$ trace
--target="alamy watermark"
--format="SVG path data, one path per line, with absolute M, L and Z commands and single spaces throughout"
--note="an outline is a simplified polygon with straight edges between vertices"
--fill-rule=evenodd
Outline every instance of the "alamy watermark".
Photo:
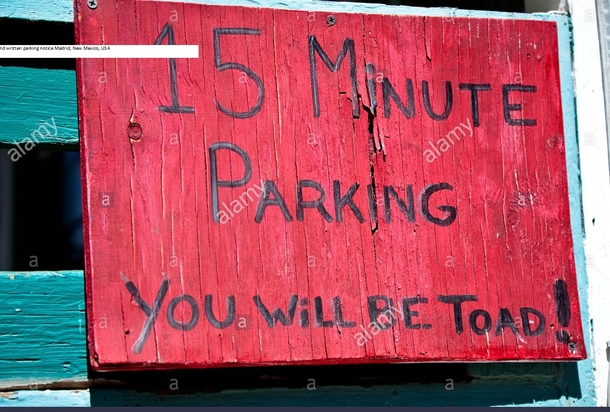
M 56 137 L 58 129 L 53 117 L 51 117 L 52 124 L 47 122 L 42 123 L 40 126 L 31 133 L 30 137 L 26 137 L 22 142 L 13 141 L 13 145 L 17 146 L 7 151 L 12 161 L 15 162 L 25 155 L 27 151 L 32 150 L 36 145 L 40 143 L 39 139 L 42 140 L 49 137 Z M 54 129 L 52 134 L 49 128 Z
M 464 129 L 468 130 L 469 134 L 469 138 L 473 136 L 473 128 L 468 117 L 467 120 L 466 118 L 467 124 L 461 123 L 446 134 L 444 138 L 442 137 L 435 143 L 428 141 L 428 143 L 431 148 L 424 151 L 424 155 L 428 163 L 431 163 L 439 157 L 445 152 L 455 145 L 454 140 L 460 141 L 460 133 L 462 138 L 466 136 Z
M 222 209 L 218 212 L 217 216 L 221 224 L 225 224 L 229 222 L 230 219 L 240 212 L 247 206 L 248 202 L 252 202 L 254 200 L 252 195 L 256 196 L 257 200 L 264 192 L 264 183 L 262 179 L 260 182 L 260 186 L 254 185 L 239 196 L 239 199 L 232 200 L 228 206 L 224 201 L 222 204 Z

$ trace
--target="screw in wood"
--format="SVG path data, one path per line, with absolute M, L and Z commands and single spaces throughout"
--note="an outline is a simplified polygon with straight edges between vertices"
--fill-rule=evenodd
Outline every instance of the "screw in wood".
M 327 18 L 327 24 L 328 26 L 332 26 L 335 25 L 336 21 L 336 20 L 335 16 L 331 15 L 330 14 Z
M 90 9 L 92 9 L 92 10 L 97 8 L 98 4 L 97 0 L 87 0 L 87 4 Z

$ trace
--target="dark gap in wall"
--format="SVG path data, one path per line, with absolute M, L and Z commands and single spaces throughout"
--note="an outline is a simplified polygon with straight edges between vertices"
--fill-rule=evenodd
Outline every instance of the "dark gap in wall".
M 32 151 L 25 154 L 14 163 L 14 245 L 13 270 L 20 271 L 65 270 L 84 270 L 84 254 L 82 246 L 82 216 L 80 204 L 80 186 L 78 153 L 37 151 Z
M 196 370 L 121 372 L 90 372 L 89 377 L 94 380 L 94 387 L 127 387 L 137 391 L 167 394 L 206 392 L 218 392 L 231 389 L 247 389 L 281 387 L 290 389 L 327 386 L 360 386 L 364 388 L 380 385 L 395 385 L 409 383 L 429 384 L 433 383 L 445 385 L 451 382 L 470 382 L 467 364 L 454 363 L 434 364 L 378 364 L 356 365 L 304 366 L 280 366 L 225 368 Z

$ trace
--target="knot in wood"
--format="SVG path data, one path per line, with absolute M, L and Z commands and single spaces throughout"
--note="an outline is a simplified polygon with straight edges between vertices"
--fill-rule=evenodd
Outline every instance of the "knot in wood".
M 127 129 L 128 135 L 131 139 L 135 140 L 139 140 L 141 138 L 142 134 L 142 127 L 137 123 L 130 123 Z

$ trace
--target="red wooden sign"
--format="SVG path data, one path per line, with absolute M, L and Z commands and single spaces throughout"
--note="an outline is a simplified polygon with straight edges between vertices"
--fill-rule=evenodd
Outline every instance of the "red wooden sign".
M 91 361 L 96 369 L 201 367 L 256 364 L 306 364 L 408 361 L 571 360 L 585 358 L 571 235 L 561 103 L 557 32 L 554 22 L 483 18 L 452 18 L 315 12 L 163 2 L 105 1 L 92 10 L 81 0 L 76 3 L 77 40 L 81 44 L 157 44 L 200 45 L 199 59 L 88 59 L 77 62 L 84 193 L 88 319 Z

